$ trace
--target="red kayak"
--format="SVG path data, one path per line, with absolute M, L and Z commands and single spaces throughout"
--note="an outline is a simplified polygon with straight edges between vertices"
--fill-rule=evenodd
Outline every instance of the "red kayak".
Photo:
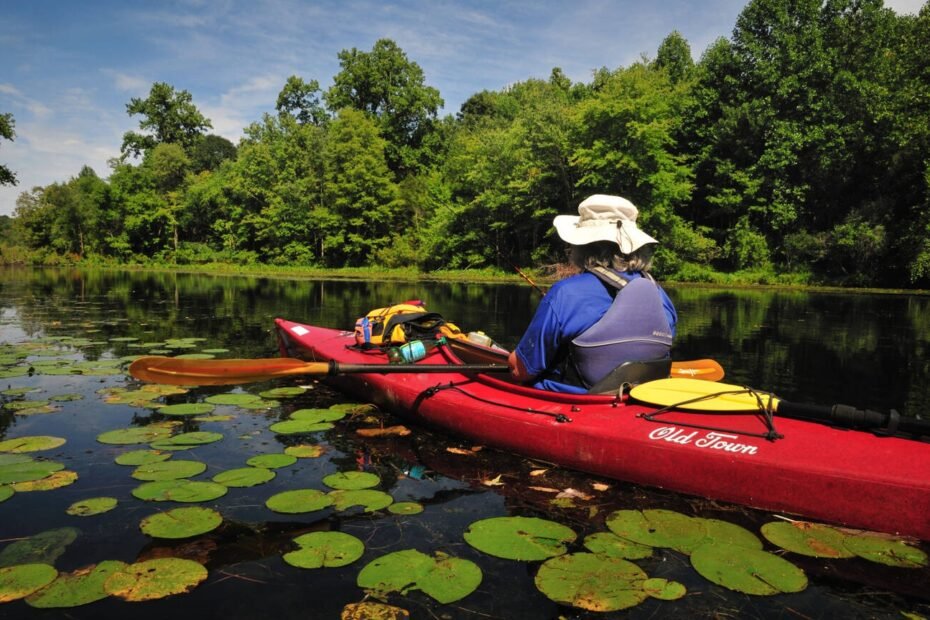
M 492 361 L 498 354 L 484 347 L 454 343 L 436 348 L 419 364 L 450 364 L 449 372 L 336 374 L 324 380 L 353 397 L 371 402 L 404 418 L 484 445 L 605 477 L 850 527 L 930 539 L 930 444 L 903 438 L 879 436 L 869 432 L 840 429 L 808 420 L 774 417 L 774 435 L 760 412 L 733 414 L 674 410 L 649 419 L 641 416 L 656 412 L 656 407 L 633 402 L 625 395 L 569 395 L 538 390 L 504 381 L 507 375 L 457 372 L 455 365 Z M 276 319 L 276 328 L 282 356 L 344 364 L 388 364 L 385 353 L 355 349 L 354 333 Z

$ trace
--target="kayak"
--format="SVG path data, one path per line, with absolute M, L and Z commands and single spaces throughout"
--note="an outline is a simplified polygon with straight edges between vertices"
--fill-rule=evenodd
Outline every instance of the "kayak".
M 323 380 L 351 397 L 376 404 L 402 418 L 486 446 L 603 477 L 859 529 L 878 531 L 930 540 L 930 443 L 840 428 L 809 420 L 767 416 L 754 412 L 667 410 L 631 399 L 628 394 L 576 395 L 544 391 L 508 382 L 508 375 L 455 369 L 459 365 L 502 360 L 501 351 L 452 340 L 446 345 L 433 348 L 419 364 L 448 364 L 449 371 L 431 372 L 332 374 Z M 274 323 L 281 356 L 336 364 L 389 364 L 386 353 L 356 348 L 353 332 L 308 325 L 278 318 Z

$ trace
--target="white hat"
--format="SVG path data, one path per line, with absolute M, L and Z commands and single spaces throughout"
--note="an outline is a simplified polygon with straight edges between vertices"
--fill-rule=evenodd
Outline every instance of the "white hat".
M 571 245 L 583 245 L 599 241 L 609 241 L 617 243 L 622 254 L 630 254 L 642 246 L 651 243 L 659 243 L 655 239 L 640 230 L 636 224 L 638 209 L 628 200 L 623 197 L 597 194 L 590 196 L 581 203 L 578 208 L 579 216 L 564 215 L 556 216 L 553 223 L 560 237 Z

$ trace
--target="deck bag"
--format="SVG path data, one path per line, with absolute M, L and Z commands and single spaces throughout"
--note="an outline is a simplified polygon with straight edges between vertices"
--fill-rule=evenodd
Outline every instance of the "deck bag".
M 355 340 L 357 346 L 367 349 L 392 345 L 403 344 L 411 340 L 431 339 L 443 331 L 456 332 L 461 331 L 454 325 L 446 321 L 437 313 L 427 311 L 423 302 L 417 300 L 375 309 L 357 320 L 355 326 Z
M 590 388 L 624 362 L 655 360 L 668 357 L 672 343 L 672 332 L 663 307 L 663 303 L 657 283 L 647 276 L 629 281 L 606 269 L 590 270 L 609 286 L 619 289 L 606 313 L 593 325 L 572 341 L 570 357 L 575 369 L 586 388 Z

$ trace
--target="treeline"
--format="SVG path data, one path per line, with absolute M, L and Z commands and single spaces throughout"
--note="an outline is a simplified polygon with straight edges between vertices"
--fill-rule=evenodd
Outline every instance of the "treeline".
M 367 265 L 440 269 L 543 267 L 561 262 L 565 251 L 550 227 L 553 215 L 576 212 L 578 202 L 592 193 L 622 194 L 640 207 L 642 226 L 662 242 L 656 268 L 660 277 L 694 281 L 744 280 L 905 287 L 930 286 L 930 2 L 916 15 L 897 15 L 878 0 L 751 0 L 739 16 L 730 39 L 717 39 L 694 63 L 688 42 L 676 31 L 664 39 L 654 55 L 629 66 L 595 71 L 590 82 L 574 84 L 556 67 L 547 80 L 530 79 L 501 90 L 475 93 L 454 116 L 439 117 L 444 100 L 415 63 L 392 40 L 379 40 L 370 51 L 344 50 L 338 54 L 341 69 L 325 92 L 314 79 L 290 77 L 277 98 L 275 111 L 247 127 L 238 146 L 214 134 L 187 92 L 156 82 L 146 99 L 131 99 L 126 112 L 139 119 L 139 132 L 127 132 L 107 181 L 87 167 L 72 179 L 22 193 L 5 234 L 3 260 L 199 263 L 216 261 L 335 267 Z

